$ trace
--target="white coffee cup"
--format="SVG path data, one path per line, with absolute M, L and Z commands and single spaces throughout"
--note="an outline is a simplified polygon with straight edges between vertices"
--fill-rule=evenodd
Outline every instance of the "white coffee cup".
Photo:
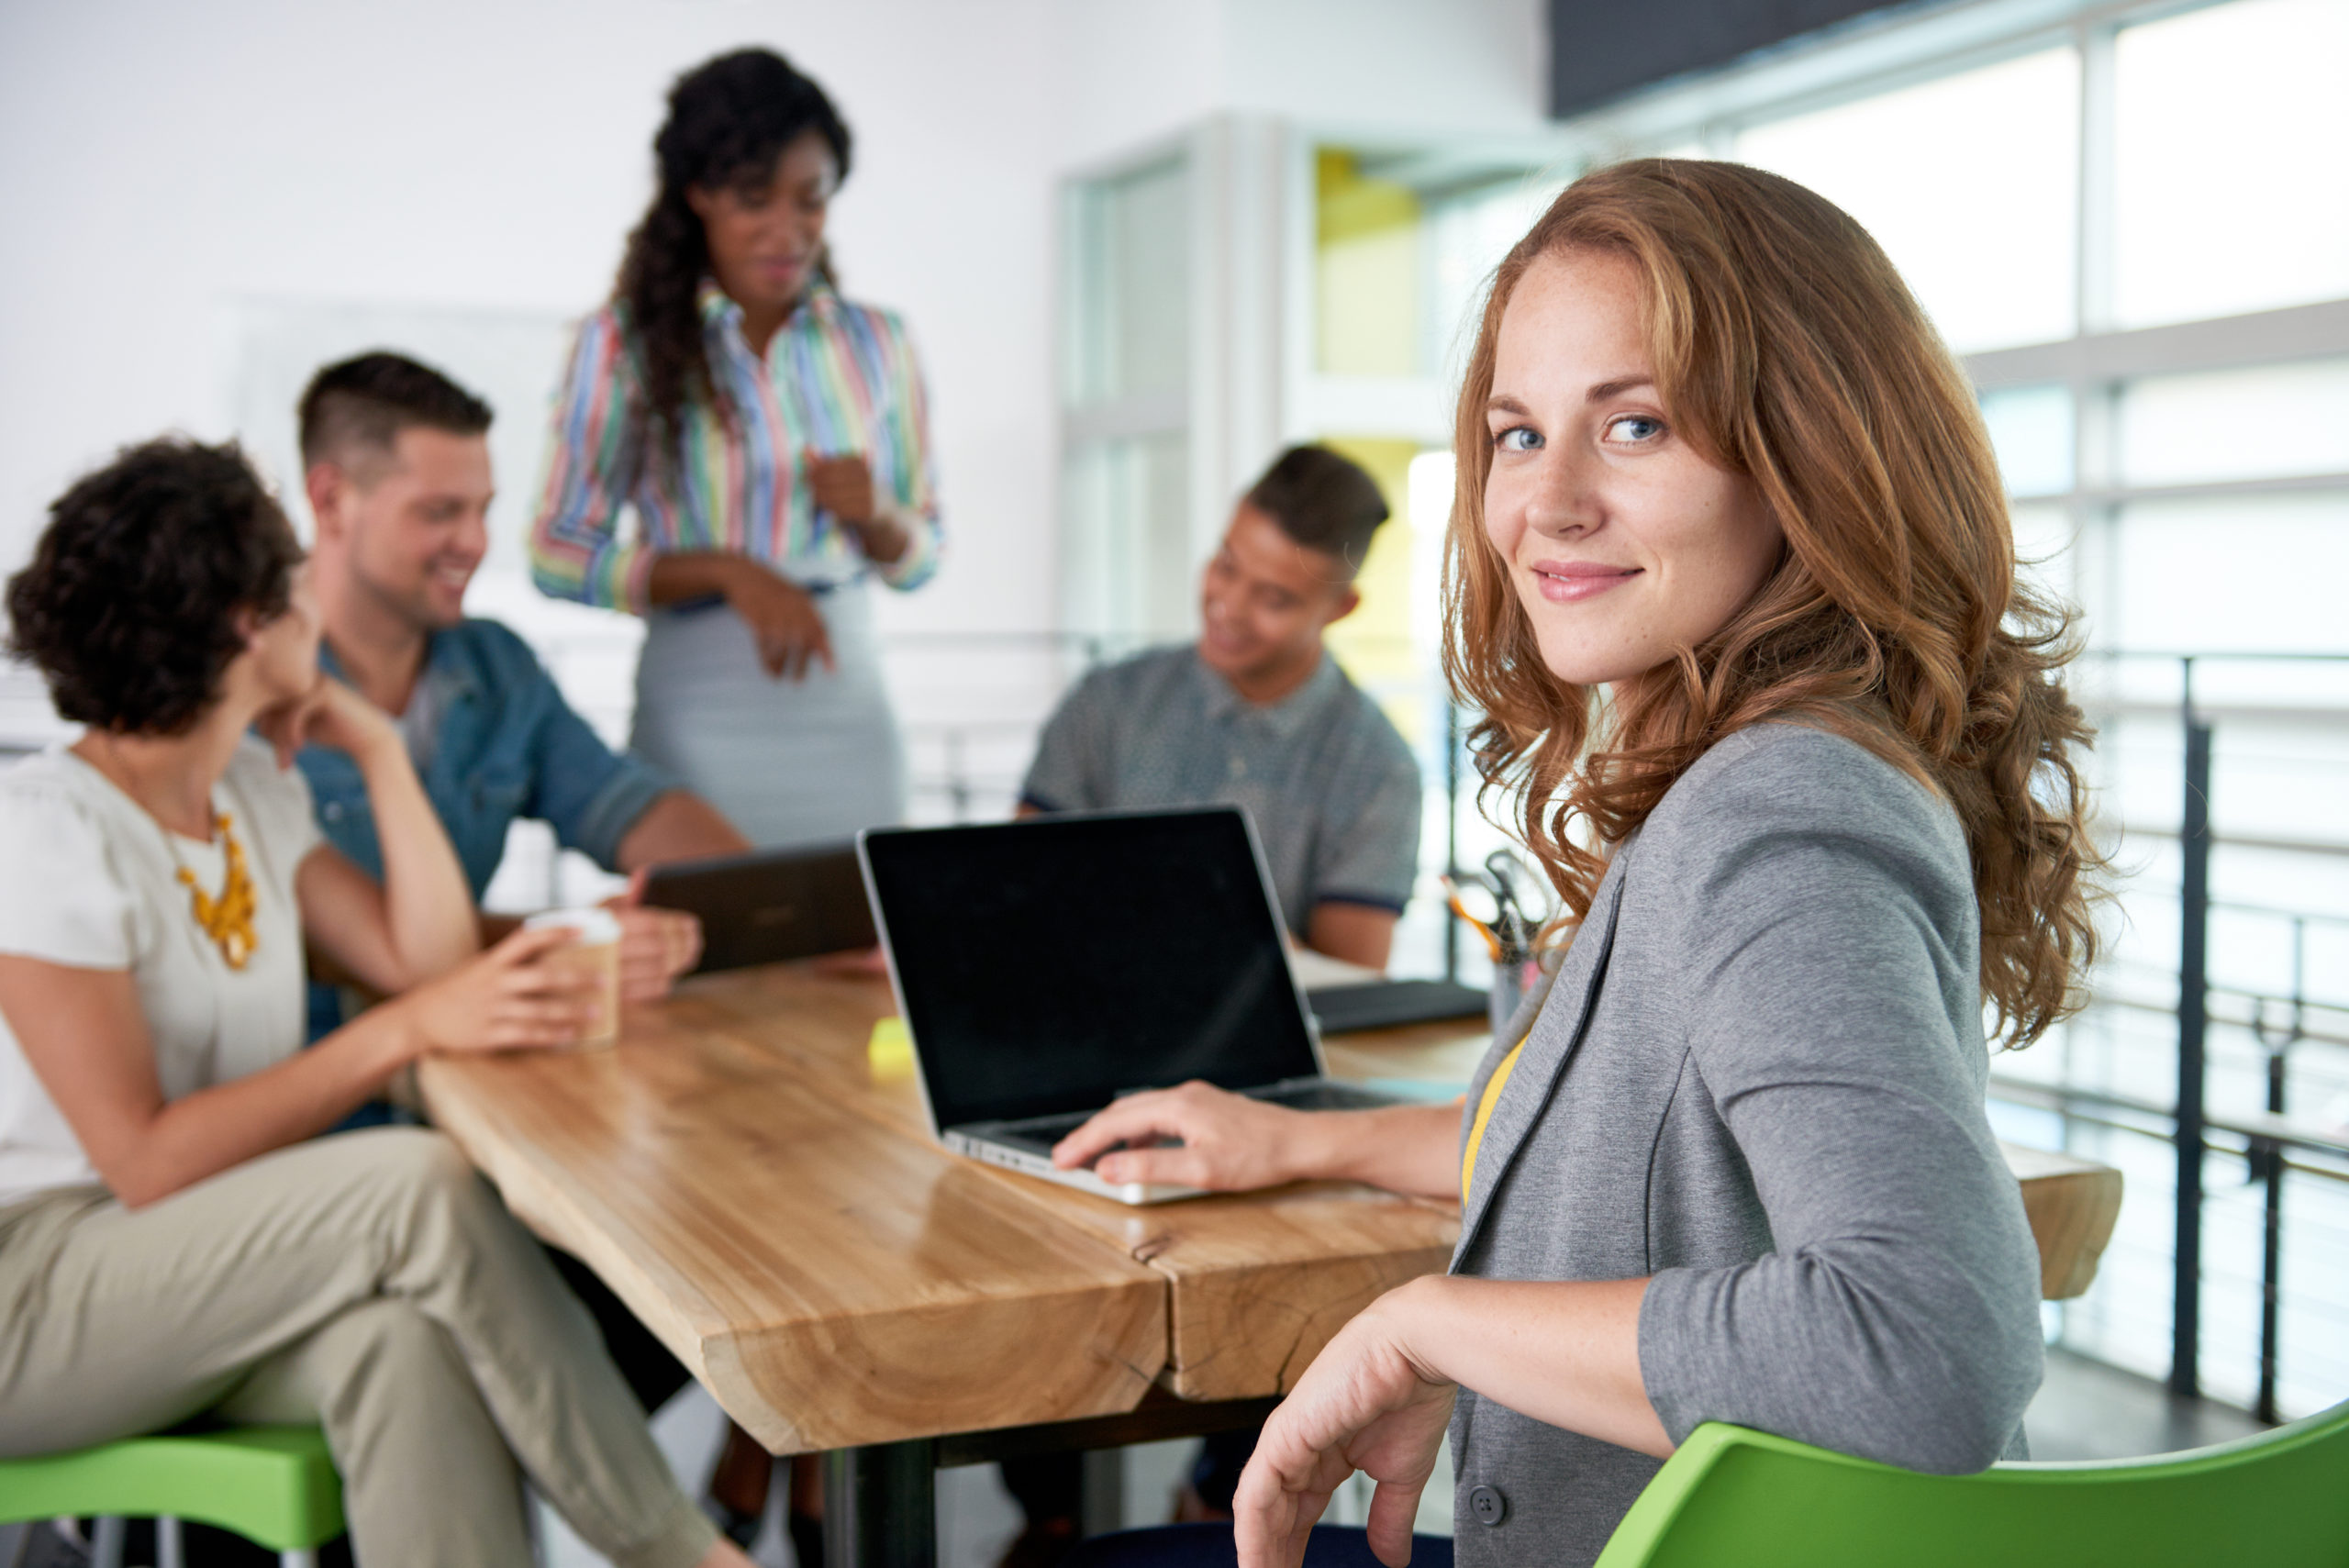
M 545 956 L 540 962 L 583 970 L 597 982 L 593 995 L 595 1014 L 575 1046 L 579 1049 L 599 1049 L 616 1044 L 619 1033 L 621 925 L 609 910 L 589 907 L 550 910 L 527 917 L 525 929 L 566 929 L 575 933 L 574 941 Z

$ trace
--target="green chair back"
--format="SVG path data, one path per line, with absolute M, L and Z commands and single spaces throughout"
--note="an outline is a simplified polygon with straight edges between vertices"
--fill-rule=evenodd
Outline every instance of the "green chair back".
M 0 1524 L 64 1516 L 176 1518 L 217 1526 L 280 1552 L 307 1551 L 337 1537 L 345 1529 L 340 1481 L 321 1431 L 312 1427 L 246 1427 L 206 1432 L 139 1437 L 57 1455 L 0 1461 Z
M 2172 1454 L 2113 1462 L 2012 1462 L 1970 1476 L 1932 1476 L 1860 1460 L 1723 1423 L 1700 1426 L 1652 1482 L 1612 1535 L 1597 1568 L 1839 1568 L 1900 1562 L 1906 1568 L 2087 1568 L 2098 1563 L 2163 1568 L 2255 1562 L 2263 1568 L 2349 1568 L 2349 1401 L 2319 1415 L 2237 1441 Z

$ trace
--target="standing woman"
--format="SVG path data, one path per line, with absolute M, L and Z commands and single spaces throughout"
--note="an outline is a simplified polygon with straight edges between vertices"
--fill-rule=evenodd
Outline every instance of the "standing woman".
M 1464 1564 L 1589 1564 L 1665 1456 L 1702 1421 L 1729 1421 L 1921 1472 L 1965 1473 L 2023 1452 L 2022 1415 L 2042 1374 L 2037 1260 L 2019 1195 L 1987 1124 L 1986 1010 L 2012 1044 L 2028 1044 L 2076 1005 L 2073 981 L 2096 947 L 2086 898 L 2097 866 L 2076 759 L 2087 731 L 2062 684 L 2066 618 L 2019 577 L 2002 486 L 1972 389 L 1878 246 L 1848 215 L 1786 179 L 1729 163 L 1648 159 L 1598 171 L 1571 185 L 1499 266 L 1460 396 L 1447 572 L 1446 671 L 1479 719 L 1471 746 L 1577 924 L 1529 1030 L 1497 1038 L 1464 1106 L 1308 1115 L 1192 1086 L 1119 1101 L 1055 1151 L 1108 1179 L 1232 1187 L 1333 1175 L 1463 1201 L 1463 1233 L 1450 1271 L 1388 1292 L 1335 1334 L 1268 1420 L 1235 1499 L 1239 1562 L 1294 1565 L 1332 1489 L 1357 1467 L 1375 1478 L 1370 1540 L 1394 1564 L 1449 1427 L 1458 1558 Z
M 905 328 L 893 314 L 840 297 L 823 239 L 829 203 L 850 165 L 851 134 L 821 88 L 772 51 L 748 49 L 711 60 L 678 79 L 655 142 L 658 194 L 629 242 L 612 301 L 583 324 L 557 404 L 547 478 L 530 543 L 534 579 L 548 595 L 644 614 L 649 624 L 638 675 L 632 748 L 713 803 L 757 844 L 833 840 L 904 815 L 904 751 L 883 680 L 867 579 L 910 590 L 933 573 L 940 546 L 921 377 Z M 624 537 L 618 515 L 633 506 L 638 527 Z

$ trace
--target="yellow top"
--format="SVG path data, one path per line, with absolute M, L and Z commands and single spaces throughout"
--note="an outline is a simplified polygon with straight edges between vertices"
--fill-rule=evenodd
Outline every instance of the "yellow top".
M 1466 1203 L 1481 1140 L 1501 1092 L 1522 1051 L 1525 1042 L 1521 1039 L 1499 1062 L 1486 1084 L 1466 1140 L 1461 1176 L 1462 1202 Z

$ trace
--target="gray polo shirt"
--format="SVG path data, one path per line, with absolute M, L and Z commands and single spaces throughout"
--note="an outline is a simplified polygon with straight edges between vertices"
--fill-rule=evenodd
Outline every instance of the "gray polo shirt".
M 1314 906 L 1323 902 L 1357 903 L 1400 912 L 1409 895 L 1417 863 L 1421 809 L 1419 773 L 1408 748 L 1379 708 L 1326 653 L 1304 684 L 1274 705 L 1248 703 L 1186 645 L 1148 651 L 1092 672 L 1071 692 L 1047 724 L 1022 789 L 1022 803 L 1044 811 L 1237 804 L 1248 809 L 1263 844 L 1285 920 L 1293 932 L 1303 934 Z

